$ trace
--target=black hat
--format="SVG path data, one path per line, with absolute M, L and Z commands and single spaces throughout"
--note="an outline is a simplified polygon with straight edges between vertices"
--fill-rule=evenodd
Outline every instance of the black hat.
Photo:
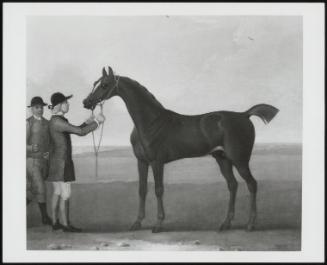
M 31 102 L 30 106 L 26 106 L 28 107 L 32 107 L 36 105 L 40 105 L 45 106 L 49 104 L 45 103 L 44 103 L 42 98 L 37 96 L 35 98 L 34 96 L 31 100 Z
M 59 92 L 54 93 L 51 97 L 51 101 L 52 105 L 48 107 L 54 108 L 52 107 L 56 106 L 58 104 L 63 102 L 67 100 L 68 99 L 69 99 L 74 95 L 65 96 L 61 93 Z

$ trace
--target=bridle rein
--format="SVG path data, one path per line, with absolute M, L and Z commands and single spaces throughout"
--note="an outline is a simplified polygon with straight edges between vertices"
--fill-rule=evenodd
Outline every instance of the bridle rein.
M 101 125 L 100 137 L 97 145 L 95 139 L 94 131 L 92 131 L 93 149 L 94 149 L 95 161 L 96 165 L 95 166 L 95 176 L 97 180 L 98 178 L 98 155 L 102 140 L 103 136 L 104 125 L 104 121 Z M 99 104 L 100 108 L 100 113 L 103 114 L 103 107 L 106 100 L 106 99 L 110 97 L 114 90 L 118 88 L 119 82 L 119 76 L 114 76 L 115 82 L 115 86 L 100 98 L 95 105 L 95 107 L 91 109 L 92 117 L 94 114 L 94 110 Z M 97 85 L 102 79 L 102 76 L 100 79 L 94 82 L 93 87 L 91 94 L 93 93 Z

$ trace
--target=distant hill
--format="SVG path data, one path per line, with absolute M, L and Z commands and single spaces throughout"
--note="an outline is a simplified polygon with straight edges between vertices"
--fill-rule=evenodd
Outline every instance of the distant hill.
M 300 143 L 259 143 L 254 145 L 253 154 L 255 155 L 259 154 L 261 155 L 275 153 L 273 154 L 293 155 L 299 154 L 302 153 L 302 144 Z
M 302 144 L 298 143 L 259 143 L 254 145 L 253 155 L 263 155 L 267 154 L 284 155 L 293 155 L 297 154 L 302 153 Z M 120 157 L 129 157 L 134 156 L 133 151 L 131 146 L 102 146 L 99 153 L 101 156 Z M 74 157 L 84 157 L 89 156 L 94 154 L 93 146 L 77 146 L 73 147 Z

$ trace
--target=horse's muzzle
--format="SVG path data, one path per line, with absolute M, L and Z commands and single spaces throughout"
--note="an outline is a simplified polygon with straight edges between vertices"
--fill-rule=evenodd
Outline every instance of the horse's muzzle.
M 88 109 L 92 109 L 92 105 L 90 100 L 86 99 L 84 99 L 83 102 L 84 108 Z

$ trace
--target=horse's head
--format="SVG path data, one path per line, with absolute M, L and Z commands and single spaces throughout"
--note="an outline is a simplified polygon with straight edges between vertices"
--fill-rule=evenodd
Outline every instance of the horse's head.
M 94 83 L 92 92 L 83 100 L 84 107 L 87 109 L 94 109 L 98 103 L 108 99 L 114 95 L 113 91 L 114 92 L 118 85 L 118 79 L 115 78 L 113 71 L 111 67 L 108 67 L 108 74 L 105 69 L 106 68 L 103 68 L 102 73 L 102 77 L 100 78 L 96 81 Z

